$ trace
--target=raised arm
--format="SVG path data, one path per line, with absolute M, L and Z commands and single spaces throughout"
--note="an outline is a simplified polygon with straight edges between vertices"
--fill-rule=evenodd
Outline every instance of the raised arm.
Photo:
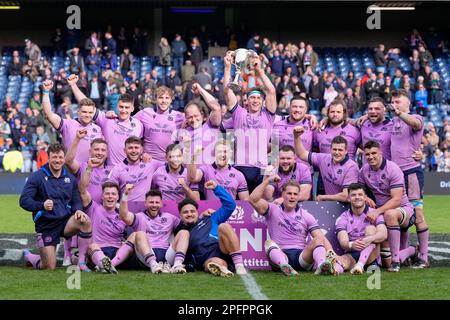
M 394 111 L 396 115 L 397 116 L 404 122 L 409 126 L 413 128 L 416 131 L 420 131 L 423 125 L 423 124 L 420 120 L 413 116 L 407 113 L 403 112 L 398 109 L 398 107 L 394 106 Z
M 260 79 L 263 85 L 266 95 L 265 104 L 268 111 L 272 113 L 275 113 L 277 109 L 276 90 L 273 84 L 267 76 L 264 70 L 261 66 L 261 61 L 259 56 L 255 56 L 257 57 L 252 58 L 252 61 L 255 71 L 256 76 Z
M 78 88 L 77 83 L 79 79 L 77 75 L 73 74 L 71 74 L 67 79 L 68 82 L 75 97 L 77 101 L 78 102 L 79 102 L 83 99 L 87 98 L 85 94 Z
M 208 91 L 201 87 L 198 83 L 194 83 L 192 86 L 192 91 L 194 94 L 198 94 L 202 96 L 203 99 L 210 110 L 209 119 L 210 122 L 213 126 L 218 127 L 220 126 L 222 119 L 222 113 L 220 104 L 218 102 L 215 97 L 211 95 Z
M 183 189 L 184 193 L 185 193 L 186 197 L 193 199 L 191 200 L 199 201 L 200 199 L 200 195 L 198 191 L 193 191 L 186 182 L 184 178 L 180 178 L 178 179 L 179 183 Z
M 269 207 L 269 205 L 268 201 L 263 198 L 264 192 L 271 182 L 278 182 L 282 179 L 277 175 L 273 175 L 271 176 L 266 176 L 262 183 L 257 187 L 254 190 L 250 195 L 248 199 L 249 202 L 260 215 L 264 215 L 266 214 Z
M 133 213 L 128 210 L 128 196 L 134 187 L 134 185 L 132 184 L 127 184 L 125 187 L 124 192 L 121 198 L 119 210 L 119 216 L 121 220 L 125 222 L 128 226 L 130 226 L 134 223 L 135 217 Z
M 223 79 L 224 93 L 225 99 L 227 106 L 228 111 L 230 111 L 234 108 L 237 103 L 237 98 L 233 91 L 227 86 L 230 84 L 231 80 L 231 66 L 233 59 L 232 55 L 232 51 L 228 51 L 225 56 L 224 59 L 224 75 Z
M 210 180 L 205 183 L 205 190 L 213 190 L 215 195 L 219 198 L 221 203 L 221 207 L 215 212 L 211 219 L 215 220 L 219 224 L 227 221 L 234 211 L 236 207 L 236 203 L 232 196 L 221 186 L 217 184 L 217 182 L 213 180 Z
M 42 99 L 42 106 L 45 118 L 49 121 L 53 128 L 58 129 L 60 128 L 62 120 L 61 117 L 52 111 L 50 99 L 49 94 L 50 91 L 53 87 L 53 81 L 49 80 L 45 80 L 42 85 L 43 89 L 42 94 L 43 92 Z
M 202 180 L 203 176 L 203 174 L 202 170 L 198 169 L 196 164 L 197 162 L 198 156 L 201 155 L 201 148 L 200 150 L 199 148 L 200 152 L 197 150 L 194 151 L 194 155 L 191 162 L 187 165 L 187 175 L 188 181 L 194 183 L 198 183 Z
M 81 198 L 83 205 L 83 207 L 87 207 L 91 202 L 92 198 L 88 190 L 88 188 L 92 171 L 94 168 L 100 166 L 100 162 L 99 160 L 95 158 L 91 158 L 88 162 L 86 169 L 81 178 L 79 182 L 79 190 Z
M 85 128 L 79 128 L 74 139 L 67 152 L 65 160 L 65 163 L 69 169 L 73 174 L 77 173 L 80 167 L 80 166 L 79 162 L 75 159 L 79 143 L 87 134 L 87 129 Z
M 304 132 L 304 128 L 300 126 L 296 126 L 293 130 L 294 137 L 295 151 L 296 155 L 302 160 L 308 163 L 309 153 L 304 146 L 301 139 L 301 136 Z

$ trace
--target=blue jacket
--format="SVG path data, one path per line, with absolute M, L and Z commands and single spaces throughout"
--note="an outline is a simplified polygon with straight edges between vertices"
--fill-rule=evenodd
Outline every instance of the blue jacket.
M 21 206 L 24 210 L 33 212 L 33 219 L 36 225 L 36 231 L 39 232 L 47 225 L 53 225 L 59 221 L 63 220 L 77 211 L 83 208 L 78 188 L 76 177 L 70 173 L 66 168 L 63 168 L 60 178 L 54 177 L 50 170 L 49 166 L 47 163 L 39 170 L 30 175 L 25 185 L 19 200 Z M 53 200 L 53 210 L 47 212 L 44 207 L 44 202 L 48 199 Z
M 187 229 L 190 233 L 188 256 L 195 261 L 202 261 L 204 257 L 203 256 L 208 253 L 210 248 L 216 246 L 218 247 L 218 226 L 222 223 L 226 222 L 236 208 L 236 204 L 233 198 L 220 184 L 214 191 L 214 194 L 220 199 L 222 206 L 209 217 L 201 217 L 195 224 L 187 226 L 182 224 L 178 229 Z

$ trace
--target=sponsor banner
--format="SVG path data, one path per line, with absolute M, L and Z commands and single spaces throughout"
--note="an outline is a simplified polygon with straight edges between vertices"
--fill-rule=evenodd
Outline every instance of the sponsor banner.
M 425 195 L 450 195 L 450 173 L 432 172 L 424 172 L 425 184 L 425 189 L 424 191 Z
M 237 205 L 236 209 L 227 222 L 232 225 L 236 232 L 239 239 L 245 266 L 250 269 L 270 269 L 269 263 L 264 252 L 264 243 L 269 238 L 264 217 L 258 215 L 251 205 L 245 201 L 236 201 Z M 322 231 L 331 243 L 333 247 L 338 254 L 342 253 L 335 234 L 335 223 L 341 213 L 347 209 L 347 206 L 337 202 L 320 202 L 309 201 L 301 203 L 301 206 L 314 216 L 317 220 Z M 210 208 L 214 209 L 218 209 L 221 205 L 219 201 L 199 201 L 199 214 Z M 163 211 L 179 216 L 178 205 L 175 201 L 164 201 Z M 144 203 L 129 203 L 130 211 L 135 212 L 142 211 Z

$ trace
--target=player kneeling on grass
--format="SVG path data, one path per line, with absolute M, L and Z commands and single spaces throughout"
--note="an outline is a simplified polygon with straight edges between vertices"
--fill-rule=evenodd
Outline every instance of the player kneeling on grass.
M 116 266 L 120 265 L 122 269 L 145 269 L 150 268 L 153 273 L 158 265 L 155 258 L 154 254 L 148 244 L 146 236 L 144 232 L 138 232 L 132 233 L 124 244 L 122 244 L 122 239 L 126 232 L 127 226 L 120 218 L 116 209 L 119 198 L 119 185 L 113 182 L 105 182 L 102 186 L 102 205 L 92 200 L 88 187 L 91 174 L 94 168 L 100 165 L 100 161 L 96 158 L 92 158 L 88 161 L 88 165 L 79 183 L 79 188 L 82 201 L 87 213 L 92 220 L 93 242 L 89 247 L 88 254 L 91 260 L 102 272 L 117 273 Z M 136 251 L 137 255 L 129 256 Z
M 24 252 L 24 257 L 27 264 L 37 269 L 45 269 L 54 270 L 56 266 L 56 246 L 60 243 L 60 237 L 69 238 L 77 234 L 79 235 L 79 244 L 80 258 L 78 264 L 82 271 L 89 271 L 85 262 L 84 257 L 91 239 L 91 221 L 87 215 L 81 211 L 83 207 L 77 187 L 76 179 L 64 166 L 65 156 L 64 147 L 60 144 L 52 144 L 48 149 L 49 162 L 39 170 L 29 176 L 19 200 L 21 207 L 25 210 L 33 212 L 33 218 L 37 235 L 37 244 L 40 251 L 39 255 L 33 254 L 26 250 Z
M 345 270 L 350 270 L 350 274 L 362 274 L 365 266 L 373 265 L 377 265 L 377 260 L 380 254 L 380 244 L 387 239 L 387 231 L 384 220 L 383 215 L 378 216 L 375 223 L 370 223 L 367 219 L 367 214 L 374 210 L 366 204 L 366 195 L 363 184 L 353 183 L 348 188 L 350 206 L 349 210 L 343 212 L 336 222 L 336 233 L 340 246 L 347 252 L 339 259 L 343 264 Z
M 225 223 L 235 210 L 236 204 L 232 196 L 222 187 L 212 180 L 210 180 L 205 183 L 205 190 L 213 190 L 216 197 L 220 199 L 222 206 L 211 216 L 203 216 L 199 219 L 198 210 L 198 203 L 189 198 L 184 199 L 178 206 L 182 223 L 177 230 L 177 236 L 181 233 L 185 233 L 189 242 L 189 247 L 187 255 L 187 259 L 196 269 L 211 273 L 218 276 L 228 277 L 233 276 L 233 269 L 235 269 L 237 274 L 243 275 L 247 273 L 244 267 L 239 245 L 239 240 L 231 225 Z
M 266 176 L 264 181 L 253 191 L 249 198 L 249 202 L 259 214 L 265 216 L 269 234 L 271 239 L 266 241 L 265 246 L 266 253 L 271 264 L 275 270 L 279 270 L 288 276 L 294 276 L 298 274 L 298 271 L 311 271 L 316 264 L 318 274 L 336 274 L 337 270 L 336 256 L 331 250 L 331 246 L 324 236 L 318 225 L 316 220 L 310 213 L 299 206 L 299 197 L 301 188 L 298 182 L 292 180 L 287 182 L 282 188 L 282 193 L 283 203 L 280 205 L 270 203 L 263 198 L 264 191 L 269 184 L 278 182 L 282 179 L 277 175 Z M 311 235 L 312 239 L 307 245 L 307 235 Z M 326 254 L 326 248 L 330 250 Z
M 131 192 L 133 188 L 133 184 L 127 184 L 120 202 L 120 206 L 119 213 L 122 220 L 135 231 L 141 231 L 146 233 L 148 242 L 155 254 L 157 265 L 154 269 L 154 273 L 187 273 L 183 264 L 188 245 L 188 233 L 180 232 L 170 244 L 173 233 L 180 223 L 180 219 L 172 214 L 160 211 L 163 205 L 161 191 L 153 189 L 147 192 L 145 204 L 146 210 L 135 214 L 128 210 L 128 196 Z

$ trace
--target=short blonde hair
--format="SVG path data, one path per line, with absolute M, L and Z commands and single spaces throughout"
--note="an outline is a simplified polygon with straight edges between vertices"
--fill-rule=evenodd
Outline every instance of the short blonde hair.
M 156 97 L 159 97 L 165 94 L 169 95 L 173 100 L 174 95 L 173 90 L 165 86 L 160 86 L 162 87 L 158 87 L 155 92 Z

